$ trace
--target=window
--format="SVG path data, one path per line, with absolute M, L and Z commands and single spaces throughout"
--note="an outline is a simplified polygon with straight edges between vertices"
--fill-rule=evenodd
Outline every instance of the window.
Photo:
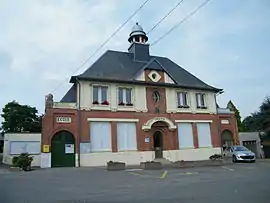
M 206 108 L 205 101 L 205 94 L 201 93 L 196 93 L 196 98 L 197 108 Z
M 198 140 L 199 147 L 212 147 L 211 134 L 210 127 L 210 123 L 197 123 Z
M 190 148 L 194 148 L 193 135 L 192 124 L 190 123 L 180 123 L 182 124 L 178 124 L 178 137 L 179 145 L 179 149 Z
M 137 146 L 136 131 L 136 124 L 134 123 L 117 123 L 117 143 L 118 149 L 119 151 L 128 150 L 137 150 Z
M 187 97 L 188 93 L 186 92 L 178 92 L 177 95 L 178 104 L 178 108 L 189 108 L 187 100 Z
M 160 96 L 159 92 L 155 90 L 152 94 L 152 98 L 154 103 L 158 103 L 160 100 Z
M 93 86 L 93 104 L 96 104 L 109 105 L 108 98 L 108 87 L 106 86 Z
M 118 89 L 118 105 L 121 106 L 125 106 L 123 105 L 129 106 L 133 106 L 132 101 L 132 88 L 128 88 L 120 87 Z
M 90 148 L 91 152 L 108 151 L 112 151 L 111 138 L 111 126 L 110 122 L 91 122 L 90 125 Z

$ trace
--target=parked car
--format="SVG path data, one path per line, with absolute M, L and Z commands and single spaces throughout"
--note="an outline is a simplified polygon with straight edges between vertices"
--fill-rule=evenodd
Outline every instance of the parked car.
M 240 145 L 234 145 L 236 146 L 232 146 L 228 147 L 225 149 L 223 154 L 225 157 L 232 158 L 232 161 L 235 162 L 241 161 L 244 162 L 255 162 L 256 160 L 256 158 L 255 153 L 254 153 L 245 147 Z

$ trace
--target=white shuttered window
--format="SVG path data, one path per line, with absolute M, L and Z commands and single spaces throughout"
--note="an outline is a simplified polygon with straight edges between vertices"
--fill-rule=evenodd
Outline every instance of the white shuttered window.
M 210 127 L 210 123 L 197 123 L 198 140 L 198 143 L 199 147 L 212 147 L 211 134 Z
M 136 131 L 136 124 L 134 123 L 124 122 L 122 123 L 117 123 L 117 143 L 118 149 L 119 151 L 132 150 L 137 150 L 137 146 Z
M 111 136 L 111 123 L 109 122 L 91 122 L 90 125 L 90 140 L 91 146 L 90 148 L 91 152 L 108 151 L 112 151 Z
M 190 148 L 194 148 L 193 136 L 192 125 L 191 123 L 182 123 L 178 124 L 178 135 L 179 145 L 179 149 Z

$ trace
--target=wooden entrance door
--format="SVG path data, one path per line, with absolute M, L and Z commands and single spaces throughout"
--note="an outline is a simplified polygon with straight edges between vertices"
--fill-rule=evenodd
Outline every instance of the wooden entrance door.
M 65 131 L 60 131 L 53 136 L 51 143 L 51 167 L 71 167 L 75 166 L 75 151 L 76 153 L 75 146 L 75 139 L 73 135 L 69 132 Z
M 156 131 L 153 136 L 154 140 L 153 138 L 154 142 L 155 158 L 163 158 L 163 142 L 162 133 L 160 131 Z

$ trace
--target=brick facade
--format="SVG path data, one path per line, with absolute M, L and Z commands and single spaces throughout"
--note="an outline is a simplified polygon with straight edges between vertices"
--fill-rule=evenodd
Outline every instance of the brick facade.
M 197 114 L 181 113 L 173 114 L 165 113 L 159 114 L 132 112 L 118 112 L 96 111 L 81 111 L 79 114 L 76 110 L 64 109 L 48 109 L 43 119 L 42 144 L 46 144 L 50 145 L 52 137 L 58 132 L 64 130 L 71 132 L 74 136 L 76 141 L 76 151 L 79 147 L 78 140 L 82 142 L 89 142 L 91 138 L 90 133 L 90 123 L 86 118 L 107 118 L 140 119 L 136 124 L 137 136 L 137 146 L 139 151 L 149 151 L 153 150 L 153 139 L 148 143 L 145 142 L 145 138 L 152 138 L 154 133 L 158 130 L 162 132 L 163 136 L 163 142 L 164 150 L 178 150 L 179 143 L 177 129 L 172 131 L 168 129 L 168 125 L 164 122 L 154 122 L 150 131 L 143 131 L 142 126 L 150 119 L 157 117 L 165 117 L 173 122 L 176 120 L 212 120 L 211 127 L 211 138 L 213 147 L 221 147 L 221 135 L 224 130 L 228 130 L 232 132 L 235 142 L 237 142 L 238 138 L 235 117 L 231 114 L 226 114 L 222 115 L 216 114 Z M 112 151 L 117 153 L 117 136 L 116 121 L 111 121 L 112 141 Z M 194 147 L 198 149 L 198 139 L 196 122 L 192 124 L 193 129 L 194 143 Z M 69 117 L 72 119 L 71 123 L 56 123 L 56 117 L 59 116 Z M 221 124 L 221 119 L 229 120 L 229 124 Z M 80 132 L 80 139 L 79 136 L 79 130 Z M 78 125 L 80 120 L 80 126 Z

